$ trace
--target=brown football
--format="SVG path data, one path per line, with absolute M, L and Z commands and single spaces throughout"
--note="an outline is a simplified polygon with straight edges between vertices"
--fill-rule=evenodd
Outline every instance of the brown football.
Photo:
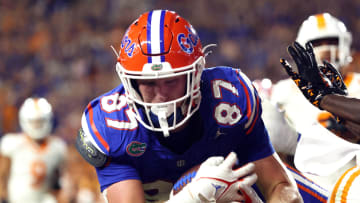
M 180 177 L 175 183 L 173 186 L 172 190 L 172 194 L 175 195 L 183 189 L 186 185 L 190 183 L 195 176 L 200 166 L 200 164 L 198 165 L 196 165 L 188 170 L 184 173 Z

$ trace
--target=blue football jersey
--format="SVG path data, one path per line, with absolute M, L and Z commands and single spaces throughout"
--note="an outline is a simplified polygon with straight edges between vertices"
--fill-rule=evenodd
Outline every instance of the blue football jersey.
M 201 80 L 201 102 L 199 110 L 190 120 L 186 128 L 180 132 L 171 133 L 167 139 L 161 133 L 148 130 L 138 122 L 126 103 L 124 86 L 120 85 L 90 102 L 86 108 L 82 117 L 82 127 L 86 135 L 90 137 L 95 146 L 110 158 L 108 165 L 96 169 L 102 191 L 112 184 L 121 181 L 129 179 L 140 179 L 144 185 L 146 195 L 155 189 L 150 187 L 151 183 L 157 183 L 169 189 L 164 193 L 168 196 L 172 186 L 183 173 L 192 167 L 201 163 L 211 156 L 227 156 L 232 150 L 237 153 L 239 161 L 238 166 L 272 155 L 274 151 L 261 118 L 261 109 L 260 98 L 249 80 L 240 70 L 227 67 L 215 67 L 204 69 Z M 155 191 L 159 193 L 163 191 Z

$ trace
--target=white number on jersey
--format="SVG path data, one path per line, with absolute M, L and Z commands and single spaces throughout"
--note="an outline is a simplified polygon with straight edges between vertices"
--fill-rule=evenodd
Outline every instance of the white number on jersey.
M 242 117 L 240 109 L 237 105 L 238 104 L 231 104 L 223 102 L 221 102 L 215 107 L 214 116 L 214 117 L 219 124 L 228 125 L 233 125 L 237 123 L 241 118 Z M 238 91 L 234 85 L 228 81 L 220 80 L 213 80 L 212 83 L 213 96 L 217 99 L 221 99 L 222 97 L 222 92 L 220 92 L 224 89 L 228 91 L 229 91 L 236 96 L 239 96 Z
M 124 95 L 119 95 L 117 92 L 116 94 L 105 96 L 101 98 L 101 107 L 105 112 L 110 113 L 122 110 L 125 106 L 126 108 L 126 99 Z M 115 120 L 109 118 L 105 118 L 107 126 L 120 130 L 133 130 L 137 128 L 138 127 L 138 123 L 135 117 L 135 114 L 129 109 L 124 110 L 124 111 L 129 121 L 125 121 Z
M 227 81 L 221 80 L 216 80 L 212 81 L 213 92 L 214 98 L 219 99 L 223 98 L 222 97 L 221 91 L 221 87 L 224 88 L 232 93 L 237 96 L 238 96 L 238 91 L 235 86 L 231 83 Z
M 45 179 L 47 172 L 46 165 L 43 161 L 39 160 L 37 160 L 32 162 L 30 167 L 32 176 L 33 176 L 33 180 L 32 185 L 35 189 L 36 188 L 40 187 L 43 183 Z

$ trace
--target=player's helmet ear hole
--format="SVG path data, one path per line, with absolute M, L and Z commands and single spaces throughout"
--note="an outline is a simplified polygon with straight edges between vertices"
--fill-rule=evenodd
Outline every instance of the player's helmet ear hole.
M 136 25 L 138 25 L 138 21 L 137 21 L 133 23 L 135 24 L 134 25 L 138 26 Z
M 176 23 L 180 21 L 180 18 L 178 16 L 175 20 L 175 24 Z

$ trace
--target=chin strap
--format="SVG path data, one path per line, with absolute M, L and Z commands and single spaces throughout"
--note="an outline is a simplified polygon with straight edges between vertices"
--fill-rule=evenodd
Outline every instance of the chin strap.
M 169 136 L 169 132 L 167 119 L 166 112 L 164 111 L 159 111 L 158 114 L 158 118 L 160 126 L 163 131 L 164 137 L 168 137 Z
M 152 106 L 154 107 L 151 107 L 151 112 L 155 114 L 156 115 L 161 129 L 162 129 L 165 138 L 169 136 L 169 126 L 168 121 L 169 111 L 170 113 L 173 107 L 171 106 L 164 106 L 160 107 L 156 106 Z
M 173 130 L 174 128 L 175 122 L 177 123 L 183 119 L 184 119 L 184 115 L 186 115 L 187 114 L 189 102 L 185 102 L 180 106 L 182 107 L 176 107 L 174 103 L 166 105 L 158 106 L 152 106 L 149 113 L 155 116 L 150 116 L 157 120 L 158 124 L 161 129 L 165 138 L 169 136 L 169 124 Z M 150 121 L 153 122 L 154 124 L 154 121 Z

